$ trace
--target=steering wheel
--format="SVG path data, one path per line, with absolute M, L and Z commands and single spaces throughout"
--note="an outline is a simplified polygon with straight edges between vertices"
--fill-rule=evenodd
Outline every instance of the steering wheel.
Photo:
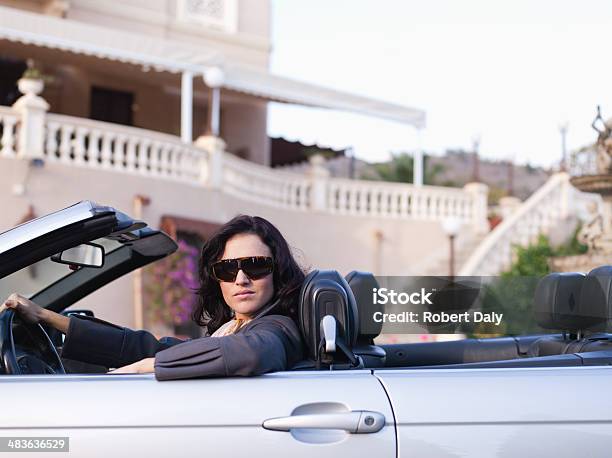
M 48 335 L 41 325 L 28 323 L 12 310 L 8 309 L 0 315 L 0 351 L 1 361 L 6 374 L 20 375 L 27 374 L 66 374 L 60 357 Z

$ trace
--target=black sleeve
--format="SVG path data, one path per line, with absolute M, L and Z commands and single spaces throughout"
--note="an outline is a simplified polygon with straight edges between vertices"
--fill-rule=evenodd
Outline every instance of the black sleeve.
M 143 330 L 136 331 L 95 318 L 83 316 L 71 316 L 68 329 L 61 353 L 62 357 L 113 368 L 121 367 L 148 357 L 154 357 L 157 352 L 184 342 L 178 338 L 170 337 L 164 337 L 158 340 L 153 334 Z
M 292 319 L 275 315 L 258 318 L 242 332 L 222 337 L 205 337 L 188 341 L 158 352 L 155 358 L 155 375 L 158 380 L 167 380 L 202 377 L 259 375 L 267 372 L 287 370 L 302 358 L 302 344 L 300 334 Z

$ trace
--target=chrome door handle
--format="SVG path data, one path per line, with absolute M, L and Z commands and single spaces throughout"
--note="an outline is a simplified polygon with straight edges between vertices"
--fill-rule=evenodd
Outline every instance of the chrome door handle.
M 331 429 L 344 430 L 350 433 L 374 433 L 379 431 L 385 424 L 385 416 L 378 412 L 366 411 L 352 411 L 344 413 L 294 415 L 293 416 L 273 418 L 265 420 L 262 425 L 266 429 L 278 431 L 289 431 L 292 429 Z

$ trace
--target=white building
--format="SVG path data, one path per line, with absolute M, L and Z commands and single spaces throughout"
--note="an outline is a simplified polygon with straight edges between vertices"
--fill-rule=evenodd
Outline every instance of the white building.
M 448 240 L 441 223 L 451 218 L 461 224 L 456 244 L 466 257 L 487 232 L 487 187 L 475 182 L 460 189 L 330 178 L 316 157 L 308 174 L 285 172 L 268 168 L 270 154 L 266 126 L 266 102 L 277 101 L 354 112 L 399 121 L 417 128 L 424 128 L 425 116 L 422 111 L 336 91 L 273 75 L 268 72 L 270 4 L 265 0 L 210 0 L 206 1 L 170 0 L 106 2 L 91 0 L 0 0 L 0 103 L 12 106 L 0 106 L 0 199 L 3 209 L 0 226 L 4 230 L 29 217 L 44 214 L 86 198 L 111 205 L 175 234 L 182 231 L 206 238 L 216 227 L 238 213 L 258 214 L 271 220 L 285 234 L 304 267 L 333 268 L 344 274 L 355 269 L 386 275 L 446 274 Z M 80 306 L 93 309 L 99 317 L 124 325 L 142 327 L 144 318 L 137 303 L 140 285 L 132 275 L 87 298 Z M 30 58 L 47 77 L 41 94 L 34 83 L 22 83 L 23 97 L 13 88 Z M 478 267 L 490 252 L 500 252 L 495 242 L 470 265 Z M 565 188 L 561 185 L 549 186 L 554 194 Z M 502 239 L 510 247 L 511 238 Z

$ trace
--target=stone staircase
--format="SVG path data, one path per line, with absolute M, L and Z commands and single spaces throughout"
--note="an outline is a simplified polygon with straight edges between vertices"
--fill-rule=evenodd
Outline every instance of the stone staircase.
M 482 240 L 458 270 L 460 276 L 495 276 L 510 267 L 516 256 L 515 246 L 525 247 L 537 241 L 541 233 L 561 243 L 569 238 L 586 208 L 595 204 L 599 205 L 601 197 L 595 194 L 581 192 L 571 185 L 569 175 L 563 171 L 552 175 L 546 183 L 513 211 Z
M 455 244 L 455 273 L 457 274 L 483 240 L 488 234 L 479 234 L 471 232 L 465 232 L 460 234 Z M 424 267 L 422 275 L 437 276 L 445 276 L 449 275 L 449 247 L 447 243 L 438 253 L 435 260 L 429 265 Z

